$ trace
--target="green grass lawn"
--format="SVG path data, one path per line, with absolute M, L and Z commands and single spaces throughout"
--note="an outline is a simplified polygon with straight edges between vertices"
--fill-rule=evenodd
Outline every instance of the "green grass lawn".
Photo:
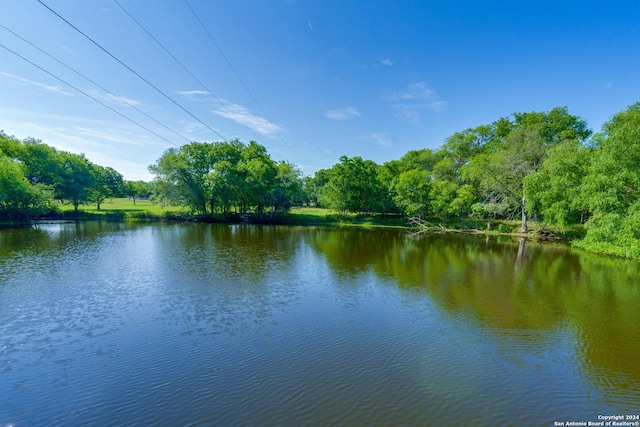
M 153 203 L 149 200 L 136 200 L 135 203 L 131 200 L 127 198 L 115 198 L 106 200 L 102 205 L 99 211 L 95 204 L 80 204 L 79 210 L 89 214 L 95 215 L 122 214 L 124 215 L 133 214 L 147 213 L 160 216 L 170 212 L 186 213 L 189 209 L 179 206 L 163 206 Z M 69 204 L 61 204 L 59 207 L 60 211 L 65 212 L 74 211 L 73 205 Z
M 329 209 L 314 207 L 294 207 L 290 210 L 290 214 L 295 215 L 305 215 L 319 217 L 325 217 L 333 215 L 338 215 L 338 212 Z

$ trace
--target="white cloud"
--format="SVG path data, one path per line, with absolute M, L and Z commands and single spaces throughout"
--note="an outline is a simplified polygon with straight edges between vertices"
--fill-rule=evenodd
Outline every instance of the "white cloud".
M 210 92 L 201 90 L 192 90 L 188 91 L 177 91 L 178 94 L 187 97 L 193 97 L 202 95 L 205 96 L 210 95 Z
M 123 130 L 105 129 L 102 131 L 78 126 L 75 128 L 79 134 L 91 138 L 82 140 L 83 142 L 99 140 L 122 143 L 124 144 L 140 146 L 144 146 L 148 145 L 148 142 L 142 141 L 139 135 L 132 134 L 131 132 L 124 132 Z
M 212 111 L 214 113 L 220 116 L 234 121 L 247 127 L 251 130 L 265 136 L 273 138 L 277 136 L 281 128 L 280 126 L 270 122 L 266 118 L 254 115 L 244 106 L 237 104 L 225 104 L 225 108 L 219 108 Z
M 425 82 L 419 82 L 408 85 L 405 89 L 398 91 L 388 91 L 383 95 L 383 99 L 390 104 L 395 111 L 394 115 L 404 121 L 413 123 L 418 126 L 421 122 L 421 112 L 426 110 L 434 112 L 439 112 L 444 110 L 447 105 L 446 101 L 440 99 L 439 95 L 433 89 L 428 87 Z
M 111 94 L 107 94 L 106 99 L 113 101 L 129 106 L 137 106 L 135 107 L 142 105 L 142 103 L 136 100 L 129 98 L 124 97 Z
M 31 80 L 8 73 L 2 72 L 0 74 L 12 79 L 20 84 L 27 86 L 34 86 L 52 92 L 65 95 L 72 95 L 74 94 L 64 91 L 60 86 L 55 86 L 49 85 Z
M 183 132 L 184 132 L 190 135 L 206 135 L 209 131 L 206 126 L 199 122 L 193 121 L 178 121 L 182 128 Z M 200 136 L 193 138 L 196 139 L 201 138 Z
M 326 117 L 333 120 L 344 120 L 356 117 L 361 116 L 360 112 L 355 108 L 350 106 L 342 109 L 330 110 L 325 113 Z
M 142 105 L 142 103 L 136 100 L 116 95 L 102 91 L 94 89 L 84 91 L 95 98 L 99 98 L 112 104 L 116 104 L 124 106 L 133 106 L 137 107 Z
M 385 94 L 384 99 L 390 102 L 397 101 L 420 100 L 430 100 L 439 99 L 439 98 L 435 91 L 427 86 L 425 82 L 418 82 L 407 86 L 404 90 L 398 91 L 390 91 Z
M 392 61 L 388 59 L 383 59 L 385 60 L 381 60 L 380 63 L 382 65 L 389 66 L 393 66 L 393 62 Z
M 369 138 L 373 140 L 376 144 L 382 147 L 388 147 L 393 145 L 394 139 L 388 135 L 383 133 L 370 133 Z

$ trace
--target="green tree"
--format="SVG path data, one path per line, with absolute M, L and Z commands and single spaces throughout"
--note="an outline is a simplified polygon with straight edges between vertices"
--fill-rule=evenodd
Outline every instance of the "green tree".
M 132 200 L 134 205 L 135 205 L 137 199 L 149 197 L 152 190 L 152 186 L 148 183 L 144 181 L 140 180 L 134 181 L 125 181 L 123 185 L 124 191 L 129 199 Z
M 342 155 L 339 162 L 330 169 L 330 177 L 328 181 L 322 188 L 320 199 L 321 203 L 341 212 L 371 212 L 376 209 L 381 192 L 381 185 L 377 178 L 377 164 L 370 160 L 364 160 L 358 156 L 351 158 Z
M 100 210 L 101 203 L 109 197 L 113 197 L 124 192 L 124 183 L 123 176 L 114 169 L 110 167 L 104 167 L 97 165 L 92 165 L 93 169 L 92 172 L 94 176 L 94 186 L 90 189 L 89 196 L 89 201 L 96 204 L 97 209 Z
M 587 171 L 592 151 L 585 147 L 583 143 L 574 139 L 560 142 L 549 150 L 547 156 L 543 161 L 541 167 L 535 172 L 525 177 L 524 184 L 527 191 L 528 206 L 530 212 L 535 210 L 539 211 L 544 221 L 558 225 L 561 229 L 565 229 L 574 224 L 583 222 L 586 211 L 582 197 L 582 184 Z
M 33 184 L 39 183 L 56 187 L 60 185 L 65 173 L 63 169 L 66 156 L 54 148 L 43 143 L 39 140 L 33 139 L 27 139 L 23 141 L 21 153 L 18 157 L 26 165 L 26 175 L 28 180 Z
M 189 206 L 192 210 L 203 214 L 207 213 L 208 198 L 205 186 L 206 177 L 213 169 L 213 163 L 209 154 L 212 144 L 194 142 L 178 148 L 172 148 L 166 151 L 154 165 L 149 166 L 149 171 L 156 176 L 154 180 L 155 199 L 164 204 L 183 204 Z
M 56 198 L 70 202 L 74 207 L 74 209 L 77 213 L 79 204 L 87 202 L 89 198 L 92 188 L 94 188 L 96 180 L 93 172 L 94 166 L 82 153 L 81 155 L 65 152 L 60 152 L 59 155 L 61 160 L 60 175 L 59 183 L 55 186 Z
M 293 189 L 293 183 L 287 180 L 295 174 L 289 166 L 276 164 L 268 154 L 265 147 L 253 141 L 246 145 L 237 140 L 229 142 L 201 143 L 195 142 L 180 147 L 167 150 L 157 162 L 148 168 L 155 176 L 153 183 L 154 199 L 163 203 L 174 203 L 188 206 L 195 212 L 206 214 L 217 212 L 228 212 L 233 206 L 242 213 L 252 211 L 262 213 L 269 209 L 281 212 L 289 202 L 283 199 L 286 188 Z
M 43 184 L 31 184 L 25 175 L 25 167 L 23 163 L 12 159 L 0 153 L 0 214 L 11 217 L 11 216 L 18 217 L 28 220 L 32 217 L 44 213 L 50 209 L 50 205 L 53 196 L 50 188 Z
M 303 187 L 306 201 L 308 205 L 312 204 L 319 207 L 321 206 L 321 201 L 322 189 L 329 181 L 331 173 L 330 169 L 321 169 L 315 172 L 314 177 L 305 177 L 303 180 Z
M 470 161 L 473 157 L 487 151 L 493 135 L 493 128 L 489 126 L 480 126 L 455 133 L 447 139 L 437 154 L 439 159 L 432 169 L 433 180 L 431 184 L 431 206 L 435 215 L 444 218 L 452 216 L 460 218 L 471 215 L 473 205 L 478 201 L 477 183 L 466 171 Z
M 403 172 L 411 170 L 426 170 L 431 171 L 436 163 L 440 160 L 439 154 L 430 149 L 421 149 L 419 150 L 412 150 L 406 153 L 399 161 L 399 171 Z
M 272 205 L 272 191 L 276 185 L 276 176 L 278 172 L 275 163 L 268 154 L 265 147 L 253 141 L 243 148 L 241 154 L 241 159 L 237 167 L 239 174 L 244 178 L 241 182 L 241 199 L 237 201 L 242 213 L 246 212 L 252 207 L 259 213 L 263 213 L 266 207 Z
M 242 179 L 237 170 L 237 163 L 232 163 L 228 160 L 221 160 L 216 163 L 216 168 L 207 174 L 205 178 L 205 185 L 206 191 L 209 196 L 211 213 L 217 209 L 224 213 L 231 211 L 232 207 L 237 205 L 241 193 Z
M 23 156 L 23 147 L 21 141 L 14 137 L 7 134 L 0 130 L 0 151 L 6 156 L 12 159 L 21 159 Z
M 399 175 L 395 190 L 394 202 L 401 208 L 406 215 L 411 216 L 416 216 L 420 218 L 425 218 L 429 212 L 430 173 L 426 170 L 411 169 Z
M 547 112 L 515 113 L 513 120 L 501 119 L 493 124 L 492 136 L 487 151 L 474 156 L 467 167 L 471 177 L 479 182 L 484 197 L 485 211 L 490 213 L 491 207 L 498 207 L 503 215 L 510 215 L 519 212 L 521 216 L 521 231 L 528 231 L 527 218 L 528 209 L 526 195 L 525 178 L 539 169 L 549 150 L 562 141 L 571 140 L 584 141 L 592 132 L 586 128 L 586 122 L 578 117 L 569 114 L 566 107 L 559 107 Z
M 640 102 L 633 104 L 615 115 L 603 125 L 603 131 L 594 136 L 594 149 L 589 167 L 582 186 L 582 199 L 592 215 L 586 223 L 587 233 L 583 241 L 577 245 L 594 251 L 636 258 L 640 258 L 640 125 Z
M 205 177 L 205 191 L 211 213 L 218 211 L 225 213 L 231 210 L 232 206 L 238 206 L 238 200 L 240 200 L 243 182 L 243 178 L 238 170 L 238 164 L 242 158 L 242 151 L 245 146 L 238 141 L 232 141 L 229 143 L 215 143 L 209 146 L 209 151 L 212 167 Z
M 270 197 L 272 202 L 271 211 L 271 215 L 278 212 L 287 213 L 292 206 L 301 204 L 304 196 L 302 187 L 301 172 L 292 164 L 288 162 L 279 162 L 276 167 L 277 173 L 275 177 L 275 184 L 272 188 Z
M 393 212 L 398 212 L 399 210 L 394 200 L 396 193 L 396 185 L 398 181 L 398 177 L 402 171 L 403 167 L 399 160 L 392 160 L 380 165 L 377 170 L 378 171 L 377 176 L 380 193 L 378 203 L 380 209 L 383 215 Z

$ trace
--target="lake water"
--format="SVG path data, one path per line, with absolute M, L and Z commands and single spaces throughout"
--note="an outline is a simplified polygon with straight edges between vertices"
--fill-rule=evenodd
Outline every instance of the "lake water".
M 276 226 L 179 224 L 82 223 L 41 225 L 35 230 L 0 230 L 0 426 L 91 425 L 254 425 L 258 426 L 321 425 L 514 425 L 553 426 L 555 421 L 598 421 L 598 415 L 632 415 L 640 413 L 640 263 L 571 252 L 565 247 L 470 236 L 432 236 L 416 239 L 401 231 Z

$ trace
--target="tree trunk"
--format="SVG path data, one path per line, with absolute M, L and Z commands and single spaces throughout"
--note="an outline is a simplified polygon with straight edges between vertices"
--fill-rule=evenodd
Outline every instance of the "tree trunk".
M 526 203 L 525 197 L 523 194 L 522 198 L 522 202 L 521 206 L 522 210 L 522 218 L 521 231 L 524 233 L 528 232 L 527 224 Z

